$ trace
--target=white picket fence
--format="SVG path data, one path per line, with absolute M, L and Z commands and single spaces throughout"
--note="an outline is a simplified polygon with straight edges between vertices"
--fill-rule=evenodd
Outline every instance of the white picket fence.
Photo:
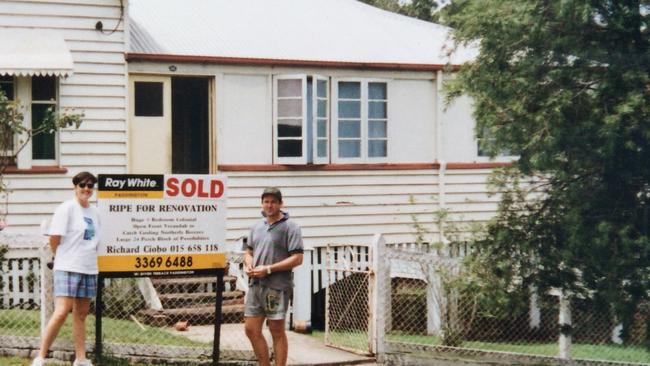
M 31 307 L 40 307 L 40 261 L 38 248 L 30 247 L 22 247 L 20 248 L 10 248 L 6 256 L 6 260 L 2 265 L 1 277 L 2 277 L 2 308 Z

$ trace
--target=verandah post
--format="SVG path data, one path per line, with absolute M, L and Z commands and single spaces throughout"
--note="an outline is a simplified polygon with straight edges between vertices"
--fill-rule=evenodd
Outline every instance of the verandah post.
M 376 357 L 378 362 L 382 362 L 384 357 L 385 351 L 386 317 L 390 315 L 390 297 L 388 296 L 391 286 L 389 269 L 386 262 L 385 253 L 385 249 L 386 245 L 384 237 L 380 234 L 375 234 L 372 240 L 371 247 L 371 258 L 372 264 L 369 281 L 369 291 L 370 327 L 369 331 L 371 339 L 371 348 Z
M 563 359 L 571 359 L 571 345 L 572 341 L 571 337 L 572 329 L 572 323 L 571 314 L 570 299 L 564 292 L 560 292 L 559 299 L 559 357 Z

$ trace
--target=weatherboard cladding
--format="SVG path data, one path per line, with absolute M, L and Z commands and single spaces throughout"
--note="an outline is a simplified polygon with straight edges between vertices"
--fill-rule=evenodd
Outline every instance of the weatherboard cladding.
M 120 22 L 120 0 L 92 0 L 12 1 L 2 1 L 0 8 L 0 29 L 36 30 L 41 33 L 61 35 L 72 56 L 74 67 L 69 77 L 59 79 L 59 108 L 70 108 L 73 112 L 85 114 L 80 130 L 70 129 L 59 134 L 59 164 L 67 169 L 67 173 L 17 175 L 7 174 L 5 180 L 10 190 L 8 198 L 8 232 L 19 232 L 36 233 L 41 220 L 49 217 L 59 203 L 72 196 L 70 177 L 82 170 L 107 173 L 126 173 L 126 64 L 124 57 L 126 46 L 123 21 Z M 104 34 L 95 30 L 95 24 L 100 19 L 104 26 Z M 113 30 L 119 21 L 119 27 L 111 34 L 107 34 Z
M 442 64 L 448 61 L 439 57 L 440 46 L 446 38 L 446 28 L 381 11 L 351 0 L 206 1 L 202 6 L 221 6 L 224 10 L 215 19 L 209 18 L 208 9 L 195 9 L 200 4 L 192 2 L 176 7 L 169 1 L 131 0 L 132 18 L 139 23 L 132 27 L 131 52 L 215 55 L 219 56 L 346 61 L 424 63 Z M 60 82 L 60 102 L 62 107 L 72 107 L 85 113 L 82 129 L 61 132 L 60 163 L 68 169 L 68 174 L 10 175 L 6 181 L 11 192 L 8 202 L 8 221 L 12 232 L 37 233 L 39 222 L 50 217 L 58 204 L 72 195 L 70 176 L 81 170 L 110 174 L 126 173 L 126 91 L 124 22 L 110 35 L 94 31 L 95 21 L 101 19 L 107 32 L 114 28 L 120 17 L 119 0 L 83 1 L 60 0 L 51 2 L 35 1 L 5 1 L 0 9 L 0 27 L 37 28 L 62 34 L 72 54 L 75 68 L 72 75 Z M 333 242 L 368 242 L 374 233 L 383 232 L 391 242 L 413 240 L 413 217 L 436 233 L 434 212 L 438 209 L 438 169 L 414 169 L 410 170 L 294 171 L 253 171 L 229 172 L 228 241 L 233 245 L 259 217 L 259 193 L 265 185 L 272 184 L 283 187 L 288 210 L 303 227 L 306 243 L 311 246 Z M 492 216 L 496 205 L 495 197 L 488 197 L 484 181 L 489 170 L 447 171 L 447 206 L 459 221 L 482 221 Z M 207 43 L 205 29 L 178 29 L 189 20 L 209 26 L 237 26 L 212 37 L 220 45 L 209 52 L 201 51 Z M 167 32 L 178 32 L 180 38 L 166 37 L 157 26 L 169 25 Z M 160 16 L 173 11 L 174 21 L 166 21 Z M 192 43 L 183 43 L 183 37 L 196 36 Z M 278 22 L 284 16 L 293 18 L 294 22 Z M 385 52 L 387 47 L 398 47 L 392 52 Z M 247 14 L 247 21 L 241 21 L 241 14 Z M 137 27 L 147 25 L 147 33 Z M 218 25 L 212 20 L 229 21 Z M 148 15 L 145 10 L 155 5 Z

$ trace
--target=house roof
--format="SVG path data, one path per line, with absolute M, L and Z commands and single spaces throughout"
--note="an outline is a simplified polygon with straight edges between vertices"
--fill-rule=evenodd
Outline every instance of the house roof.
M 458 65 L 473 57 L 475 50 L 462 48 L 450 55 L 453 43 L 450 37 L 450 28 L 385 11 L 353 0 L 129 0 L 130 37 L 129 59 L 167 60 L 233 63 L 366 67 L 375 67 L 391 69 L 438 69 L 447 64 Z

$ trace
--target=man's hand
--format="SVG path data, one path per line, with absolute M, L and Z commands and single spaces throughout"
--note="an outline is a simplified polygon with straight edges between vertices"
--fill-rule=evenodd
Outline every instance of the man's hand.
M 266 265 L 261 265 L 263 266 L 258 266 L 254 268 L 253 268 L 249 271 L 247 271 L 248 276 L 252 278 L 263 278 L 267 276 L 268 266 Z
M 245 251 L 244 260 L 244 270 L 247 276 L 252 277 L 251 273 L 253 269 L 253 264 L 252 266 L 253 260 L 253 255 L 252 251 L 249 249 Z

